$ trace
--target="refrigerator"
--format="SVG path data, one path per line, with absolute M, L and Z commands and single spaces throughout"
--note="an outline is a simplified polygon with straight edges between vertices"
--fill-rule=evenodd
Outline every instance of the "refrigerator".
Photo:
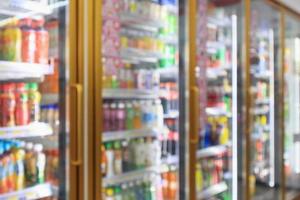
M 280 87 L 279 83 L 280 71 L 282 69 L 280 49 L 282 46 L 280 27 L 281 23 L 279 10 L 270 3 L 258 1 L 253 1 L 251 4 L 250 18 L 251 20 L 249 40 L 250 44 L 250 50 L 249 54 L 250 58 L 250 70 L 249 76 L 250 84 L 248 88 L 249 94 L 248 98 L 249 112 L 249 118 L 251 134 L 250 137 L 250 150 L 249 154 L 250 162 L 247 166 L 250 167 L 249 184 L 251 195 L 255 196 L 260 195 L 272 195 L 267 190 L 278 186 L 280 177 L 280 168 L 281 154 L 280 145 L 281 137 L 280 116 Z M 275 198 L 266 196 L 265 198 Z
M 199 91 L 198 102 L 198 119 L 199 126 L 197 131 L 198 137 L 195 162 L 191 161 L 190 165 L 194 165 L 195 169 L 194 173 L 195 177 L 194 184 L 196 188 L 196 195 L 195 199 L 209 199 L 213 198 L 222 199 L 238 199 L 239 194 L 238 189 L 243 187 L 238 186 L 238 172 L 240 171 L 238 161 L 238 156 L 242 156 L 238 153 L 238 138 L 241 139 L 238 135 L 239 109 L 240 100 L 238 101 L 239 90 L 238 83 L 240 63 L 241 59 L 238 55 L 242 39 L 241 35 L 242 19 L 242 1 L 233 1 L 211 0 L 205 1 L 197 0 L 196 5 L 196 39 L 195 84 Z
M 78 145 L 78 138 L 82 133 L 80 132 L 81 120 L 79 113 L 82 108 L 80 79 L 77 58 L 82 57 L 77 53 L 78 46 L 77 23 L 75 19 L 79 12 L 76 1 L 64 1 L 22 0 L 18 1 L 4 0 L 0 4 L 0 36 L 1 40 L 0 51 L 0 89 L 1 120 L 0 127 L 0 199 L 79 199 L 82 194 L 77 183 L 80 183 L 80 172 L 82 165 Z
M 95 186 L 95 199 L 116 199 L 121 198 L 126 199 L 180 199 L 179 194 L 179 149 L 182 144 L 180 127 L 185 125 L 179 122 L 179 108 L 185 105 L 180 105 L 179 92 L 180 85 L 179 78 L 178 50 L 179 46 L 178 27 L 179 13 L 178 2 L 174 0 L 147 1 L 127 0 L 112 1 L 108 0 L 94 2 L 95 19 L 95 56 L 90 59 L 95 61 L 93 75 L 95 82 L 95 114 L 96 118 L 95 127 L 95 140 L 90 142 L 96 147 L 94 167 L 96 172 L 94 176 Z
M 299 105 L 299 60 L 298 58 L 300 41 L 299 38 L 299 28 L 300 28 L 298 20 L 291 15 L 286 14 L 285 17 L 285 47 L 284 51 L 285 55 L 284 70 L 284 87 L 285 91 L 284 96 L 284 124 L 285 128 L 284 143 L 284 169 L 286 180 L 286 185 L 287 189 L 298 189 L 299 177 L 299 169 L 300 163 L 298 154 L 299 150 L 299 112 L 296 111 Z

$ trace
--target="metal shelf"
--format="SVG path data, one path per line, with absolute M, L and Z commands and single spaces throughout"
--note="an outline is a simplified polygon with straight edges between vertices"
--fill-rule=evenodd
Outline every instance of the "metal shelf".
M 206 114 L 212 116 L 226 116 L 231 117 L 231 113 L 227 111 L 223 108 L 217 107 L 207 107 L 206 110 Z
M 160 92 L 158 89 L 157 91 L 153 90 L 133 89 L 104 89 L 102 94 L 104 99 L 156 99 L 160 97 Z
M 256 79 L 265 80 L 269 80 L 271 76 L 271 71 L 269 70 L 267 71 L 256 73 L 253 74 L 253 75 Z
M 54 196 L 53 189 L 51 185 L 47 183 L 43 184 L 41 184 L 31 187 L 21 190 L 0 195 L 0 200 L 17 199 L 32 200 L 44 198 Z
M 136 62 L 145 62 L 154 63 L 158 62 L 159 59 L 163 57 L 163 54 L 159 52 L 152 51 L 128 47 L 126 48 L 122 48 L 120 51 L 120 55 L 123 60 L 126 60 Z
M 197 193 L 197 199 L 208 199 L 217 195 L 223 192 L 225 192 L 228 188 L 227 184 L 224 182 L 220 182 L 222 183 L 219 183 L 215 185 L 211 186 L 208 188 L 202 191 Z
M 169 111 L 169 113 L 164 114 L 164 118 L 167 119 L 175 119 L 179 117 L 179 111 L 175 110 L 171 111 Z
M 68 0 L 62 1 L 57 2 L 52 4 L 47 4 L 34 1 L 30 0 L 25 1 L 7 0 L 1 0 L 0 5 L 1 9 L 0 10 L 0 26 L 2 26 L 8 23 L 12 20 L 15 19 L 19 19 L 29 17 L 36 15 L 48 15 L 52 13 L 54 9 L 56 9 L 68 5 Z
M 213 146 L 201 149 L 197 151 L 197 158 L 200 159 L 198 158 L 203 158 L 215 156 L 227 151 L 228 149 L 228 145 L 215 145 L 217 146 Z
M 228 75 L 227 69 L 228 70 L 231 68 L 227 67 L 215 67 L 217 68 L 208 67 L 206 71 L 206 76 L 210 79 L 216 79 L 220 77 L 224 77 Z
M 53 131 L 51 127 L 47 124 L 38 122 L 39 123 L 33 123 L 25 126 L 5 127 L 0 127 L 0 139 L 8 139 L 23 138 L 36 137 L 45 136 L 53 134 Z
M 121 13 L 119 17 L 123 26 L 127 26 L 132 28 L 139 29 L 147 31 L 156 32 L 160 29 L 158 28 L 164 27 L 165 25 L 162 20 L 157 19 L 153 19 L 143 16 L 140 15 L 136 13 L 123 13 L 125 12 Z
M 11 81 L 16 80 L 16 81 L 20 80 L 35 79 L 40 79 L 44 77 L 44 75 L 51 74 L 55 71 L 53 71 L 53 66 L 49 65 L 42 64 L 28 63 L 20 62 L 4 61 L 0 61 L 0 81 Z
M 163 165 L 167 165 L 165 164 L 170 165 L 178 165 L 179 163 L 179 155 L 173 155 L 171 156 L 166 157 L 168 158 L 163 158 L 161 162 L 162 164 Z
M 134 130 L 130 130 L 118 131 L 104 132 L 102 137 L 104 142 L 112 141 L 126 139 L 131 139 L 143 137 L 155 137 L 159 134 L 159 130 L 157 129 L 138 129 Z
M 152 175 L 150 174 L 155 174 L 159 173 L 160 167 L 154 166 L 155 167 L 144 168 L 146 169 L 136 170 L 131 172 L 127 172 L 119 175 L 117 175 L 110 177 L 103 178 L 103 184 L 107 186 L 108 185 L 115 185 L 136 180 L 142 179 L 146 177 L 150 177 Z
M 270 99 L 269 98 L 265 98 L 263 99 L 256 99 L 255 102 L 257 105 L 262 104 L 269 104 L 270 103 Z

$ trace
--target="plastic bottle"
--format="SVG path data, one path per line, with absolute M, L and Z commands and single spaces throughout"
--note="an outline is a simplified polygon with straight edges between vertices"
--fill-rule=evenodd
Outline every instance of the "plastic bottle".
M 114 176 L 114 152 L 112 146 L 113 144 L 109 142 L 107 143 L 106 144 L 106 149 L 107 165 L 107 177 L 111 177 Z
M 36 48 L 35 55 L 35 61 L 36 63 L 47 64 L 48 62 L 49 40 L 49 36 L 48 31 L 45 30 L 43 26 L 44 26 L 44 24 L 45 20 L 41 18 L 42 19 L 36 20 L 34 22 L 35 31 L 36 39 L 36 45 L 35 50 Z
M 114 195 L 114 190 L 111 188 L 107 188 L 106 191 L 106 200 L 115 200 Z
M 19 23 L 20 29 L 21 27 L 22 42 L 21 46 L 22 46 L 21 52 L 22 62 L 27 62 L 31 63 L 35 62 L 36 40 L 36 34 L 34 30 L 32 28 L 32 19 L 28 18 L 25 18 L 19 21 Z
M 197 191 L 202 191 L 203 189 L 203 178 L 202 171 L 200 163 L 197 163 L 196 166 L 196 185 Z
M 117 106 L 117 121 L 116 119 L 117 126 L 117 130 L 125 130 L 125 107 L 124 103 L 120 102 L 119 102 Z
M 130 154 L 129 150 L 128 143 L 125 139 L 123 142 L 122 140 L 122 170 L 123 172 L 127 172 L 131 170 Z
M 107 164 L 108 165 L 107 161 L 108 163 L 106 152 L 105 147 L 103 144 L 101 147 L 101 172 L 103 177 L 105 177 L 107 174 L 107 169 L 108 171 L 107 166 L 108 168 Z
M 37 169 L 36 166 L 36 158 L 34 155 L 33 149 L 33 145 L 32 143 L 28 143 L 26 144 L 25 159 L 25 176 L 26 186 L 31 186 L 35 184 L 36 182 Z
M 160 101 L 159 99 L 155 101 L 155 108 L 156 108 L 154 112 L 155 112 L 155 117 L 156 115 L 155 119 L 156 121 L 154 126 L 158 128 L 162 128 L 163 127 L 164 119 L 164 113 L 163 108 L 161 103 L 161 99 Z
M 13 21 L 5 27 L 5 28 L 2 35 L 3 41 L 2 55 L 4 60 L 13 61 L 21 61 L 21 44 L 22 36 L 20 28 L 17 25 L 17 20 Z
M 223 125 L 223 127 L 220 134 L 219 140 L 219 144 L 222 144 L 223 145 L 228 143 L 229 139 L 229 130 L 227 126 L 227 121 L 226 117 L 222 117 L 224 118 L 221 118 L 221 122 Z
M 16 99 L 15 118 L 16 125 L 20 125 L 19 126 L 28 124 L 29 120 L 28 107 L 28 96 L 25 89 L 25 84 L 23 83 L 20 83 L 16 84 L 16 95 L 15 93 Z
M 15 182 L 16 190 L 20 190 L 24 188 L 25 186 L 25 173 L 24 164 L 25 152 L 23 149 L 25 146 L 25 142 L 19 142 L 17 147 L 15 148 L 14 148 L 13 152 L 15 160 L 15 164 L 14 177 Z
M 104 118 L 103 123 L 104 131 L 109 131 L 111 129 L 110 120 L 110 108 L 108 103 L 104 103 L 103 106 L 103 112 Z
M 7 84 L 3 85 L 3 94 L 1 99 L 2 101 L 2 123 L 0 123 L 4 126 L 14 126 L 15 124 L 15 111 L 16 103 L 14 89 L 15 84 Z
M 122 188 L 120 186 L 116 186 L 114 189 L 114 199 L 117 200 L 122 200 L 123 199 L 122 196 Z
M 145 163 L 146 159 L 145 161 L 146 154 L 144 146 L 144 140 L 143 138 L 139 138 L 138 140 L 137 138 L 135 145 L 134 150 L 135 148 L 135 154 L 134 159 L 135 157 L 135 165 L 137 169 L 143 169 L 145 167 Z
M 40 184 L 45 182 L 45 174 L 46 158 L 45 154 L 43 152 L 43 146 L 40 144 L 36 144 L 34 147 L 34 151 L 36 163 L 36 183 Z
M 15 161 L 13 153 L 12 154 L 13 143 L 9 141 L 6 141 L 5 144 L 5 151 L 6 169 L 6 176 L 7 186 L 8 192 L 14 191 L 15 189 L 14 173 Z
M 112 102 L 110 105 L 110 126 L 111 126 L 110 130 L 118 130 L 117 123 L 116 125 L 117 117 L 117 107 L 116 103 Z
M 134 101 L 133 104 L 134 115 L 133 124 L 134 129 L 140 129 L 142 126 L 142 120 L 141 109 L 140 104 L 136 101 Z
M 115 141 L 114 144 L 114 173 L 117 175 L 122 173 L 122 159 L 121 142 L 119 141 Z
M 129 102 L 127 102 L 126 105 L 126 129 L 129 130 L 133 129 L 134 127 L 134 120 L 135 116 L 134 109 L 131 103 Z
M 29 118 L 30 122 L 38 122 L 40 119 L 40 105 L 41 95 L 38 90 L 38 84 L 36 83 L 29 83 L 28 86 L 28 93 L 29 99 L 28 103 L 29 111 Z

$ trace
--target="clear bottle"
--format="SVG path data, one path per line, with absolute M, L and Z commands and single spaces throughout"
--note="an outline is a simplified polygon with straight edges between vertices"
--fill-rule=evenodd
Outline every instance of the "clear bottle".
M 36 179 L 37 177 L 36 182 L 38 184 L 40 184 L 45 182 L 45 173 L 46 161 L 46 157 L 44 153 L 43 152 L 43 146 L 41 144 L 37 144 L 34 146 L 34 150 L 36 159 L 36 166 L 37 170 Z
M 112 146 L 113 144 L 111 142 L 107 142 L 109 143 L 106 143 L 106 150 L 107 166 L 107 177 L 111 177 L 114 176 L 114 152 Z
M 114 144 L 114 172 L 116 175 L 121 174 L 122 174 L 122 159 L 121 142 L 119 141 L 115 141 Z
M 40 119 L 40 105 L 41 95 L 38 90 L 38 84 L 36 83 L 29 83 L 28 86 L 28 93 L 29 99 L 28 103 L 29 111 L 29 118 L 30 122 L 38 122 Z

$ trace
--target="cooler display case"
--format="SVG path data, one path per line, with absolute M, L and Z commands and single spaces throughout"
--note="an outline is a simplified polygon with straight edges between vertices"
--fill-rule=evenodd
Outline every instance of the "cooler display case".
M 280 167 L 278 163 L 280 158 L 280 150 L 277 148 L 280 137 L 279 124 L 280 119 L 275 116 L 278 115 L 279 109 L 275 109 L 280 106 L 278 93 L 279 91 L 278 78 L 281 67 L 280 56 L 280 12 L 274 7 L 266 2 L 254 1 L 251 4 L 251 20 L 250 43 L 250 88 L 248 88 L 250 91 L 250 117 L 249 119 L 251 124 L 250 128 L 251 132 L 250 145 L 250 177 L 249 181 L 252 195 L 256 195 L 266 193 L 267 189 L 278 185 Z
M 74 35 L 70 35 L 66 31 L 75 27 L 74 19 L 68 17 L 68 13 L 74 14 L 74 10 L 69 12 L 69 5 L 74 6 L 74 1 L 62 1 L 24 0 L 2 0 L 0 4 L 0 103 L 0 177 L 0 199 L 42 199 L 46 198 L 57 199 L 67 199 L 71 189 L 68 183 L 70 177 L 69 168 L 69 134 L 73 134 L 74 128 L 70 131 L 69 123 L 74 123 L 74 119 L 69 120 L 69 115 L 76 115 L 76 111 L 69 112 L 67 100 L 68 92 L 66 87 L 70 83 L 75 83 L 74 76 L 77 67 L 74 62 L 67 59 L 71 56 L 75 58 L 77 54 L 67 55 L 69 47 L 67 43 L 68 38 L 75 39 Z M 69 63 L 75 64 L 70 68 Z M 74 175 L 71 181 L 78 176 Z M 68 26 L 69 21 L 73 27 Z M 70 76 L 69 70 L 73 71 Z M 77 190 L 74 194 L 78 196 Z M 71 44 L 74 50 L 75 46 Z
M 285 145 L 284 154 L 284 169 L 286 180 L 286 187 L 289 189 L 299 189 L 298 185 L 299 181 L 300 166 L 299 153 L 300 152 L 299 145 L 300 118 L 299 113 L 296 108 L 299 106 L 300 99 L 299 92 L 299 86 L 300 82 L 299 75 L 299 69 L 300 65 L 299 58 L 300 50 L 299 52 L 300 44 L 300 40 L 299 36 L 300 30 L 300 25 L 299 20 L 291 15 L 286 15 L 285 20 L 285 45 L 284 80 L 285 93 L 284 94 L 284 110 L 285 136 L 284 141 Z
M 95 20 L 99 33 L 97 52 L 101 53 L 98 63 L 96 71 L 102 80 L 96 84 L 96 92 L 102 94 L 96 97 L 98 118 L 96 123 L 101 123 L 96 129 L 97 134 L 95 144 L 97 158 L 96 156 L 96 198 L 111 199 L 125 198 L 134 199 L 179 199 L 179 176 L 178 172 L 179 164 L 179 92 L 178 41 L 178 8 L 177 1 L 172 0 L 160 1 L 141 1 L 135 0 L 131 1 L 123 0 L 118 1 L 104 0 L 98 4 L 101 20 Z
M 237 152 L 238 126 L 237 122 L 238 118 L 237 100 L 238 90 L 238 38 L 238 23 L 240 13 L 237 12 L 241 7 L 241 2 L 213 1 L 204 1 L 198 0 L 197 5 L 197 66 L 196 70 L 197 74 L 196 81 L 197 86 L 200 92 L 199 99 L 200 104 L 199 113 L 199 137 L 197 150 L 196 175 L 196 187 L 197 199 L 208 199 L 212 198 L 225 199 L 237 199 L 238 192 L 237 190 L 238 186 L 237 177 L 238 173 Z

